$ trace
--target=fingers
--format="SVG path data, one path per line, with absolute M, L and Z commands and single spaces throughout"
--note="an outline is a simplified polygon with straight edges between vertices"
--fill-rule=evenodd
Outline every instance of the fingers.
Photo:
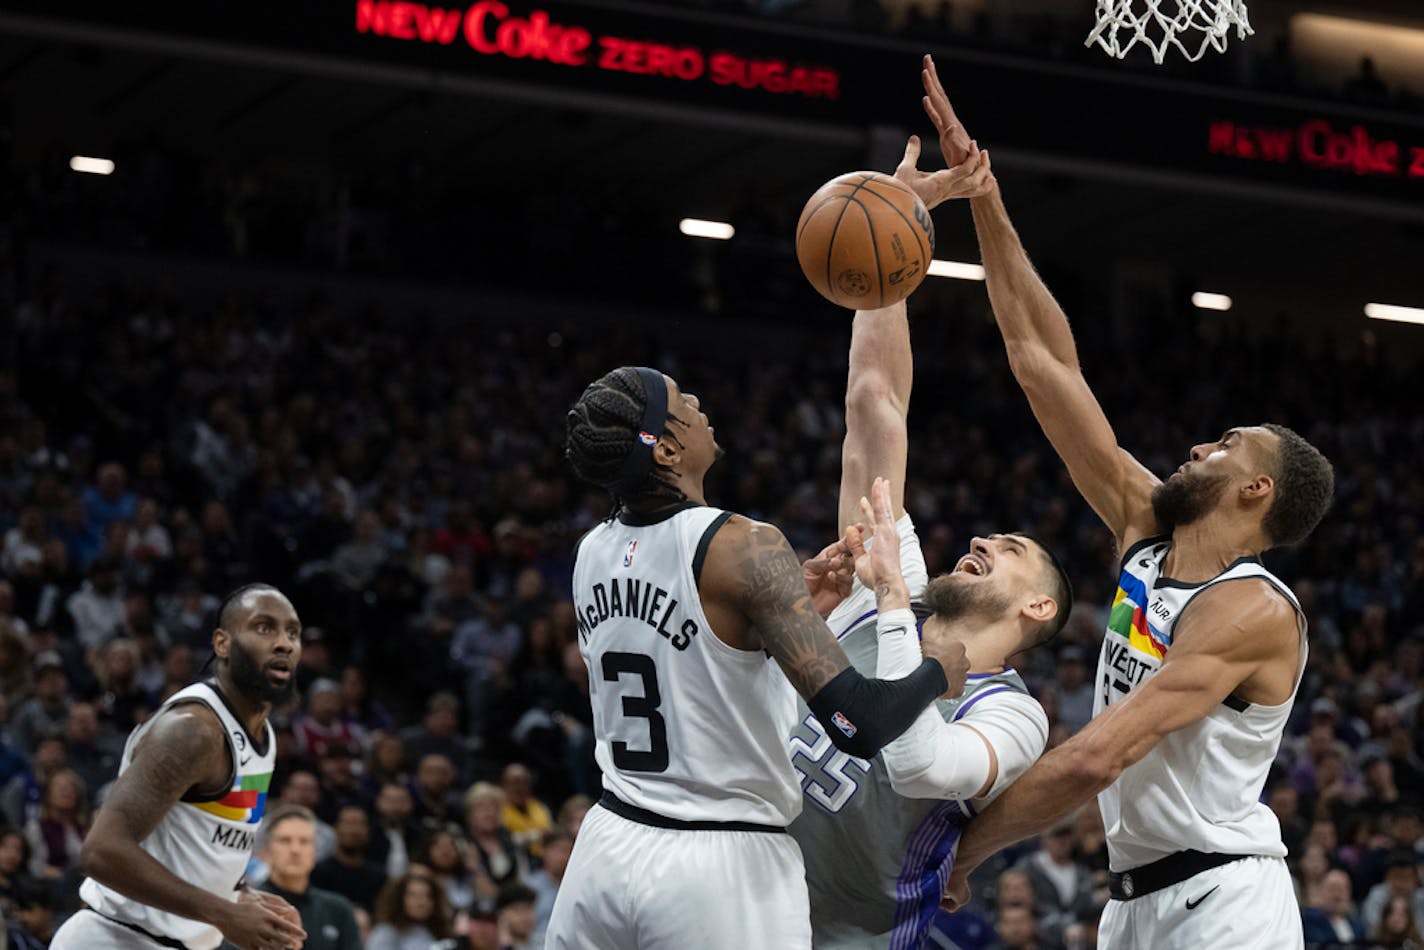
M 891 502 L 890 482 L 883 478 L 877 478 L 872 487 L 872 496 L 875 506 L 878 526 L 890 527 L 894 525 L 893 509 Z
M 896 171 L 903 169 L 916 169 L 921 152 L 921 143 L 918 135 L 911 135 L 908 139 L 902 159 Z
M 853 525 L 847 528 L 844 541 L 853 558 L 859 558 L 865 554 L 865 539 L 862 525 Z
M 859 503 L 862 514 L 870 524 L 875 524 L 877 520 L 875 512 L 870 502 L 866 497 L 862 496 Z

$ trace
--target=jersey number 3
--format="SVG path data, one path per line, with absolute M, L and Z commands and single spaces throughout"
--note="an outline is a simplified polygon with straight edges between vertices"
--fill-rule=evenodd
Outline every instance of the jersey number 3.
M 610 652 L 603 655 L 601 663 L 602 676 L 605 681 L 617 683 L 624 674 L 639 676 L 642 681 L 642 696 L 622 696 L 622 713 L 626 718 L 647 719 L 650 747 L 647 751 L 630 750 L 626 741 L 614 740 L 611 744 L 613 762 L 619 769 L 632 772 L 664 772 L 669 764 L 666 722 L 658 711 L 661 700 L 654 661 L 647 655 L 622 652 Z

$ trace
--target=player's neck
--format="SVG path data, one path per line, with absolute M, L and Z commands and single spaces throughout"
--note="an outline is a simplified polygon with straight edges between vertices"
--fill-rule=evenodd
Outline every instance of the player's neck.
M 947 623 L 935 634 L 940 640 L 963 643 L 970 665 L 969 674 L 1001 673 L 1007 667 L 1007 657 L 1016 651 L 1022 634 L 1017 628 L 1001 623 L 986 625 L 971 618 Z
M 1172 546 L 1163 565 L 1163 575 L 1187 583 L 1205 582 L 1218 575 L 1239 558 L 1257 555 L 1263 547 L 1255 531 L 1243 531 L 1238 522 L 1232 525 L 1222 513 L 1213 513 L 1188 525 L 1178 526 L 1172 533 Z

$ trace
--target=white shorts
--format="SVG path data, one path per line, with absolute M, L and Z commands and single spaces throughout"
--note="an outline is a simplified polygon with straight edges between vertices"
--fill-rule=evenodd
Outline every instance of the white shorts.
M 109 919 L 91 910 L 85 909 L 75 913 L 56 932 L 50 944 L 50 950 L 162 950 L 166 945 Z
M 811 947 L 808 896 L 801 850 L 790 834 L 748 831 L 667 829 L 634 822 L 595 805 L 582 824 L 552 911 L 545 944 L 546 950 L 793 950 Z
M 1235 950 L 1297 950 L 1303 946 L 1301 913 L 1284 859 L 1255 855 L 1209 869 L 1182 882 L 1132 900 L 1110 900 L 1101 916 L 1098 947 L 1102 950 L 1118 950 L 1228 948 Z

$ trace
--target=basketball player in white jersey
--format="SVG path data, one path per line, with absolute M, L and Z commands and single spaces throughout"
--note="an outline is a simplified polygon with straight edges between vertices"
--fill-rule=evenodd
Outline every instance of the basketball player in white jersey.
M 1097 794 L 1107 832 L 1112 897 L 1100 922 L 1100 946 L 1110 948 L 1276 948 L 1302 945 L 1301 923 L 1276 816 L 1259 800 L 1307 659 L 1306 622 L 1294 595 L 1258 560 L 1262 551 L 1303 540 L 1325 514 L 1334 490 L 1329 461 L 1295 432 L 1274 424 L 1234 428 L 1191 449 L 1189 459 L 1164 482 L 1124 451 L 1082 374 L 1068 321 L 1026 256 L 995 187 L 972 203 L 993 309 L 1007 347 L 1011 369 L 1078 489 L 1115 535 L 1122 558 L 1118 587 L 1101 651 L 1095 717 L 1080 733 L 1042 759 L 968 827 L 947 896 L 953 906 L 966 899 L 965 876 L 990 853 L 1049 826 Z M 925 103 L 949 162 L 975 154 L 926 56 L 924 65 Z
M 212 642 L 217 661 L 216 677 L 181 690 L 128 738 L 118 776 L 84 843 L 80 863 L 87 877 L 79 891 L 88 909 L 78 912 L 56 933 L 51 950 L 101 950 L 162 947 L 213 950 L 226 939 L 243 950 L 300 949 L 306 938 L 296 909 L 276 895 L 246 889 L 243 880 L 265 805 L 277 749 L 268 714 L 273 705 L 291 699 L 301 648 L 301 624 L 288 597 L 269 585 L 253 584 L 237 590 L 224 601 Z
M 926 641 L 949 638 L 964 642 L 972 666 L 964 693 L 925 710 L 911 729 L 869 759 L 852 757 L 834 748 L 807 708 L 791 739 L 793 761 L 801 775 L 805 805 L 790 829 L 805 854 L 814 944 L 820 950 L 920 947 L 931 932 L 962 827 L 1036 761 L 1047 741 L 1048 719 L 1007 658 L 1049 639 L 1061 629 L 1071 606 L 1071 586 L 1052 554 L 1026 535 L 998 534 L 976 539 L 951 572 L 930 580 L 913 521 L 904 510 L 903 492 L 908 446 L 907 415 L 913 383 L 913 356 L 905 304 L 855 314 L 849 358 L 839 517 L 852 549 L 860 532 L 854 523 L 874 524 L 874 555 L 895 554 L 897 568 L 882 572 L 905 578 L 906 608 L 913 597 L 917 612 L 889 612 L 869 585 L 859 582 L 837 591 L 833 572 L 848 550 L 844 545 L 807 564 L 808 583 L 852 662 L 864 672 L 887 678 L 902 674 L 922 662 L 916 615 Z M 866 495 L 878 495 L 874 523 L 860 505 Z M 974 175 L 963 175 L 971 195 L 976 186 Z M 896 550 L 883 551 L 884 537 Z
M 872 756 L 940 695 L 962 691 L 967 667 L 962 645 L 930 645 L 931 658 L 895 682 L 866 678 L 856 671 L 814 607 L 796 555 L 777 528 L 705 505 L 702 479 L 721 452 L 697 399 L 658 371 L 625 366 L 589 385 L 568 417 L 567 456 L 577 475 L 615 495 L 616 515 L 580 540 L 572 580 L 580 649 L 588 668 L 603 797 L 584 821 L 549 924 L 546 946 L 558 950 L 665 948 L 669 950 L 792 950 L 811 946 L 802 853 L 784 829 L 800 810 L 801 796 L 786 741 L 796 721 L 796 693 L 804 696 L 837 747 L 857 756 Z

